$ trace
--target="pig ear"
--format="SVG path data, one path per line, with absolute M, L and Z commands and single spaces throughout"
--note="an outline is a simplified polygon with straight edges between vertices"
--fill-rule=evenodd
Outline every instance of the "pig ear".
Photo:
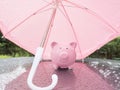
M 53 47 L 57 45 L 57 42 L 52 42 L 51 45 L 52 48 L 55 48 Z
M 70 45 L 74 48 L 76 48 L 76 44 L 77 46 L 76 42 L 71 42 Z

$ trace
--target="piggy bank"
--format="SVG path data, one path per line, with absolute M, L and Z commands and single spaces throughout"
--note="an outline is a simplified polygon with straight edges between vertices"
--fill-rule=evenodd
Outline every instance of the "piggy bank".
M 56 42 L 52 42 L 51 45 L 52 50 L 51 51 L 51 57 L 53 64 L 55 68 L 55 69 L 62 68 L 70 68 L 71 65 L 75 63 L 76 57 L 76 51 L 75 53 L 76 43 L 74 42 L 72 42 L 66 45 L 67 44 L 59 44 Z

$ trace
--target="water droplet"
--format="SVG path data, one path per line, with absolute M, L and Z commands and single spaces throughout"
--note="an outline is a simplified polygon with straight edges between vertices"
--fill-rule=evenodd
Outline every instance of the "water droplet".
M 113 73 L 117 72 L 115 71 L 111 72 Z
M 116 79 L 114 82 L 118 82 Z
M 118 76 L 117 79 L 120 79 Z

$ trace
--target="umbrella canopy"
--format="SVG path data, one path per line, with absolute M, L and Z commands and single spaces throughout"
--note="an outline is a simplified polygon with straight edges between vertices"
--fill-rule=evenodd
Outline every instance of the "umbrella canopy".
M 51 42 L 55 41 L 60 43 L 64 43 L 77 42 L 77 46 L 76 51 L 77 55 L 77 59 L 82 59 L 88 56 L 95 51 L 104 45 L 108 42 L 117 37 L 120 35 L 120 4 L 120 0 L 21 0 L 1 0 L 0 3 L 0 28 L 2 32 L 4 37 L 17 44 L 17 45 L 34 54 L 36 49 L 40 44 L 42 40 L 43 34 L 46 30 L 48 26 L 49 31 L 47 34 L 47 39 L 46 37 L 44 48 L 43 59 L 48 59 L 52 58 L 50 56 L 51 48 L 50 46 Z M 53 12 L 54 8 L 56 10 Z

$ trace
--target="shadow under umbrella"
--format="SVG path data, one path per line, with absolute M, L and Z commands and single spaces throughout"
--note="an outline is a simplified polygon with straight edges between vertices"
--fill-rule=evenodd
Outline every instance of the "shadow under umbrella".
M 74 90 L 75 88 L 75 84 L 76 78 L 74 74 L 73 70 L 63 69 L 59 69 L 54 72 L 54 73 L 58 75 L 58 80 L 59 78 L 57 86 L 53 89 L 55 90 Z

